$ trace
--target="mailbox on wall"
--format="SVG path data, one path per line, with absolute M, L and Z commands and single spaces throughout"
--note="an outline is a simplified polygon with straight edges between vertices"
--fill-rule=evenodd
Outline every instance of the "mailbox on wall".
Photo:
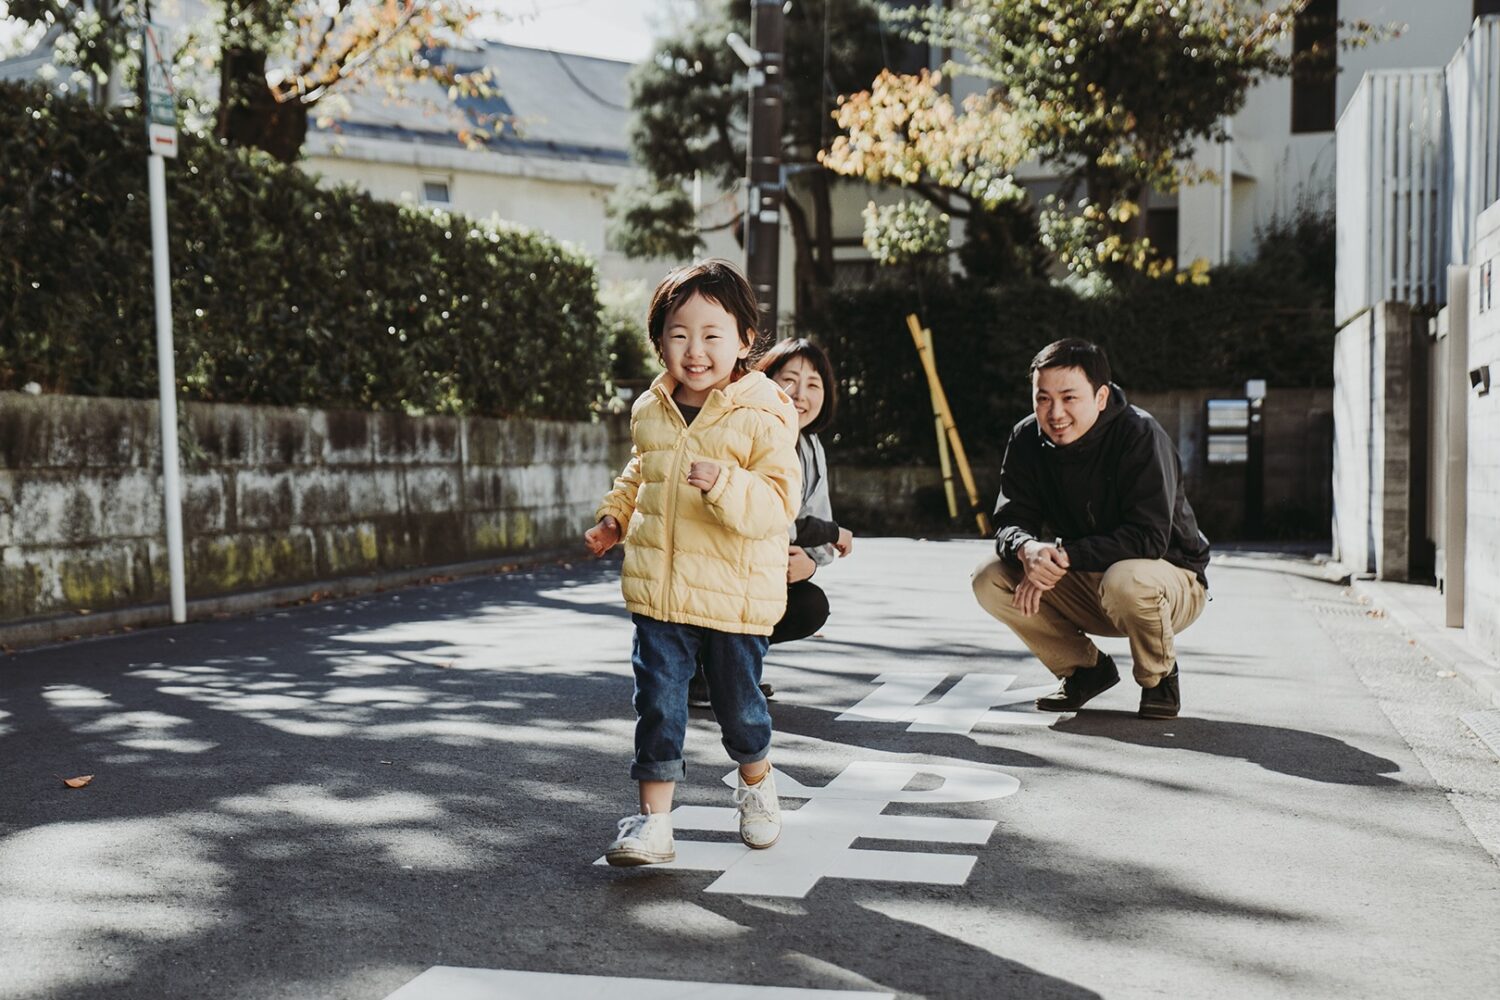
M 1256 538 L 1262 533 L 1264 494 L 1264 436 L 1263 409 L 1267 391 L 1266 380 L 1252 379 L 1246 381 L 1244 398 L 1221 398 L 1206 400 L 1206 461 L 1209 466 L 1243 467 L 1244 511 L 1242 533 L 1244 538 Z M 1237 479 L 1241 470 L 1225 469 L 1225 473 Z
M 1250 399 L 1209 399 L 1207 403 L 1207 462 L 1214 465 L 1234 465 L 1247 463 L 1249 459 L 1249 435 L 1251 424 Z

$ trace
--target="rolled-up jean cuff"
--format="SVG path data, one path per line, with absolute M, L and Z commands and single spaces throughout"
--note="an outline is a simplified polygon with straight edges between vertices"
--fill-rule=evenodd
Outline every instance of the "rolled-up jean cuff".
M 725 748 L 730 757 L 738 764 L 748 764 L 758 762 L 767 758 L 769 754 L 770 747 L 769 743 L 759 751 L 748 753 L 736 750 L 725 743 Z
M 684 779 L 686 770 L 684 760 L 680 758 L 672 761 L 646 762 L 633 762 L 630 771 L 631 780 L 642 781 L 667 781 L 676 782 Z

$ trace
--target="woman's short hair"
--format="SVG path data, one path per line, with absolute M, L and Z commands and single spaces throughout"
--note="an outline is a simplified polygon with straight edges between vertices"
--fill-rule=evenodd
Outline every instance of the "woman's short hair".
M 838 393 L 833 368 L 827 354 L 820 346 L 805 338 L 782 340 L 768 350 L 756 365 L 759 369 L 774 380 L 776 373 L 795 358 L 804 358 L 813 366 L 823 384 L 824 400 L 820 412 L 803 431 L 807 433 L 818 433 L 830 426 L 836 414 Z

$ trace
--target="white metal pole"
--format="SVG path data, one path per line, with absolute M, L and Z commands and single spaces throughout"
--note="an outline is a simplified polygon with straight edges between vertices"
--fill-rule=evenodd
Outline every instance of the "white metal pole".
M 148 160 L 152 239 L 162 446 L 163 497 L 168 554 L 172 621 L 178 623 L 186 622 L 184 566 L 179 474 L 178 430 L 170 292 L 164 158 L 150 153 Z
M 1232 233 L 1233 153 L 1232 120 L 1226 117 L 1224 121 L 1225 140 L 1222 144 L 1222 177 L 1220 235 L 1220 265 L 1229 264 L 1232 252 Z

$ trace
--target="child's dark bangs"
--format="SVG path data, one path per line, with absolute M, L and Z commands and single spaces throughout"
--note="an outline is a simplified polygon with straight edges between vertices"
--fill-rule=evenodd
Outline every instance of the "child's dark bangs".
M 744 310 L 744 303 L 737 301 L 736 288 L 732 281 L 712 275 L 700 275 L 691 278 L 674 291 L 668 312 L 678 309 L 695 295 L 699 296 L 721 308 L 735 320 L 737 337 L 743 339 L 747 330 L 754 329 L 757 324 L 753 315 L 748 322 Z

